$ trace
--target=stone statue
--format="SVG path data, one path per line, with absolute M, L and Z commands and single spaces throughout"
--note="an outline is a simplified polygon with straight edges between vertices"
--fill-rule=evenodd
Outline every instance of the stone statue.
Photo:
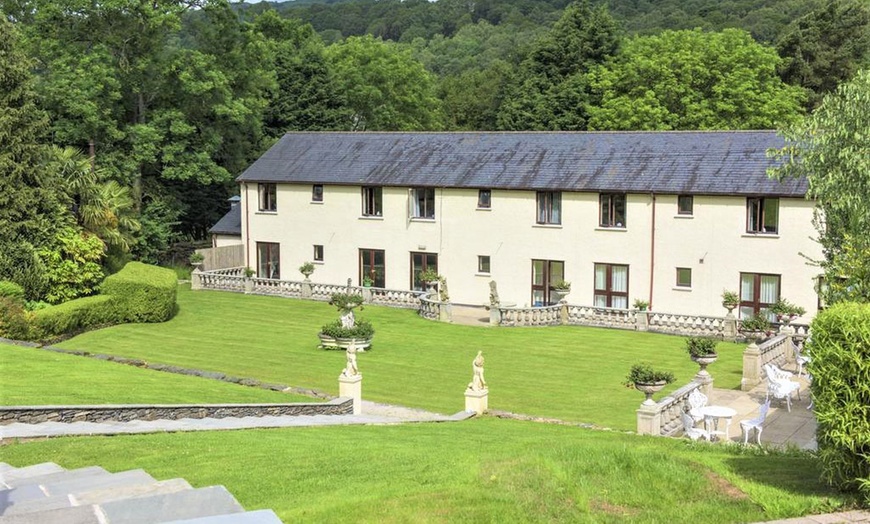
M 347 329 L 355 327 L 355 318 L 352 310 L 348 310 L 340 316 L 340 320 L 342 327 Z
M 493 280 L 489 282 L 490 290 L 490 305 L 494 308 L 499 307 L 500 303 L 496 282 Z
M 486 383 L 484 377 L 484 364 L 485 360 L 482 354 L 482 351 L 478 351 L 477 355 L 473 361 L 473 378 L 471 383 L 469 383 L 468 388 L 473 391 L 482 391 L 486 389 Z
M 345 369 L 342 371 L 341 375 L 345 377 L 351 377 L 359 375 L 359 371 L 357 365 L 357 349 L 355 343 L 351 342 L 346 351 L 346 358 L 347 360 Z

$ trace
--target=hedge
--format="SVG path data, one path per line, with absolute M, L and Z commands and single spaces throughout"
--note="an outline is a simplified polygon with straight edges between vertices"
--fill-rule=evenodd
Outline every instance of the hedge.
M 115 298 L 107 295 L 97 295 L 73 300 L 33 312 L 31 337 L 42 339 L 79 331 L 98 325 L 116 323 L 118 319 L 117 308 L 115 304 Z
M 122 270 L 106 278 L 101 286 L 101 294 L 114 297 L 117 301 L 114 305 L 119 314 L 118 322 L 162 322 L 170 319 L 176 311 L 177 283 L 177 276 L 173 270 L 149 265 L 139 262 L 129 262 Z
M 6 297 L 18 302 L 24 303 L 25 298 L 25 289 L 20 285 L 11 281 L 0 281 L 0 297 Z
M 807 345 L 813 360 L 807 366 L 813 378 L 811 389 L 818 426 L 817 433 L 818 453 L 825 480 L 843 490 L 862 492 L 866 500 L 870 502 L 870 304 L 840 303 L 820 313 L 812 323 L 811 342 Z

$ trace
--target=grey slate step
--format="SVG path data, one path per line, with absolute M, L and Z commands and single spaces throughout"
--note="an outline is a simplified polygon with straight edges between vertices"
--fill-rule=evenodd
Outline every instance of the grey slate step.
M 184 520 L 172 521 L 165 524 L 282 524 L 282 522 L 272 510 L 258 510 L 239 514 L 223 515 Z
M 64 469 L 56 464 L 48 462 L 20 468 L 13 468 L 0 473 L 0 480 L 4 485 L 9 486 L 9 482 L 14 482 L 25 479 L 30 477 L 37 476 L 64 471 Z
M 83 506 L 48 510 L 17 515 L 0 516 L 0 524 L 106 524 L 107 521 L 101 518 L 100 507 L 93 505 Z
M 173 493 L 185 490 L 193 489 L 186 480 L 178 478 L 161 481 L 148 485 L 144 485 L 128 486 L 116 488 L 108 488 L 72 494 L 70 496 L 73 505 L 82 505 L 97 504 L 117 500 L 161 494 Z
M 110 474 L 105 469 L 95 466 L 71 470 L 65 470 L 37 475 L 28 476 L 23 478 L 8 478 L 4 481 L 7 486 L 14 488 L 24 486 L 67 481 L 90 476 Z
M 107 502 L 99 505 L 108 523 L 139 524 L 149 524 L 244 512 L 243 508 L 223 486 L 213 486 L 204 488 L 181 491 L 180 492 Z

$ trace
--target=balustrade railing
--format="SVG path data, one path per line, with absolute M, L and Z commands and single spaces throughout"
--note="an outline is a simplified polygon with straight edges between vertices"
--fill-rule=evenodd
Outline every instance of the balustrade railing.
M 380 288 L 369 288 L 371 295 L 371 304 L 382 305 L 391 307 L 406 308 L 416 308 L 420 307 L 423 293 L 419 291 L 395 290 Z
M 419 315 L 424 318 L 431 320 L 440 320 L 440 314 L 441 302 L 439 301 L 430 299 L 426 296 L 420 296 L 419 299 L 420 304 L 419 309 Z
M 252 278 L 251 281 L 253 285 L 252 293 L 256 294 L 271 295 L 289 297 L 302 297 L 302 282 L 260 278 Z
M 201 289 L 212 289 L 219 290 L 244 292 L 244 287 L 245 277 L 240 275 L 234 275 L 215 272 L 204 272 L 199 274 Z
M 793 350 L 788 336 L 784 334 L 780 334 L 766 340 L 758 345 L 758 349 L 760 354 L 760 358 L 761 366 L 771 363 L 781 366 L 788 360 L 789 351 Z
M 328 301 L 334 293 L 341 293 L 362 294 L 362 288 L 360 287 L 343 285 L 315 283 L 309 283 L 311 290 L 311 294 L 310 298 L 317 300 Z
M 598 307 L 589 306 L 567 305 L 567 316 L 569 324 L 627 329 L 637 329 L 637 310 L 632 310 Z
M 562 305 L 525 308 L 517 308 L 499 307 L 500 317 L 500 325 L 505 326 L 536 326 L 557 325 L 562 323 L 561 318 Z
M 637 425 L 638 433 L 660 436 L 677 436 L 683 432 L 682 413 L 687 410 L 689 396 L 694 390 L 703 388 L 702 383 L 691 381 L 654 404 L 648 405 L 642 404 L 637 413 Z
M 648 329 L 651 331 L 658 331 L 666 333 L 692 336 L 725 337 L 725 318 L 694 315 L 686 315 L 666 313 L 648 312 Z

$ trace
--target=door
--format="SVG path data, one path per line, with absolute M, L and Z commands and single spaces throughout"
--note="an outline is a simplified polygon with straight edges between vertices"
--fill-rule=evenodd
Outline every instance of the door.
M 532 259 L 532 303 L 533 307 L 539 307 L 558 303 L 558 299 L 552 292 L 552 285 L 557 282 L 564 280 L 564 261 L 544 260 Z

